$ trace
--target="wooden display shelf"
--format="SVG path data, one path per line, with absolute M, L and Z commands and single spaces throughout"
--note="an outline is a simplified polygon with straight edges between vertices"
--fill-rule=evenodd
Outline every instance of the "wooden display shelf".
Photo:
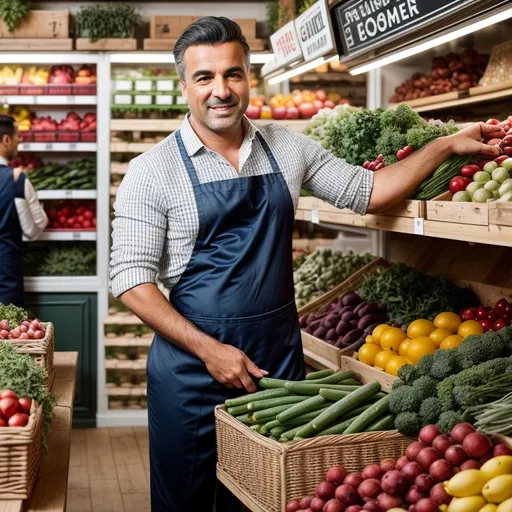
M 145 371 L 146 367 L 146 359 L 130 360 L 106 359 L 105 364 L 105 369 L 108 370 L 133 371 Z
M 110 397 L 116 396 L 117 397 L 144 397 L 148 394 L 145 386 L 122 387 L 118 386 L 114 387 L 109 387 L 107 386 L 106 390 L 106 394 Z
M 56 395 L 57 403 L 53 410 L 54 416 L 48 438 L 49 455 L 42 455 L 37 481 L 30 499 L 24 501 L 20 500 L 0 500 L 0 512 L 33 512 L 31 511 L 61 512 L 66 510 L 67 491 L 70 455 L 70 445 L 73 409 L 73 402 L 75 393 L 78 352 L 56 352 L 54 360 L 55 370 L 55 378 L 51 391 Z
M 133 38 L 111 38 L 99 39 L 98 41 L 92 42 L 87 38 L 76 38 L 76 50 L 81 51 L 135 51 L 137 48 L 137 40 Z
M 139 318 L 132 314 L 116 313 L 118 314 L 108 315 L 104 320 L 104 325 L 144 325 L 142 321 Z
M 0 38 L 0 51 L 25 51 L 29 52 L 36 51 L 49 51 L 53 52 L 66 51 L 73 51 L 73 39 L 35 39 L 29 38 L 25 39 L 11 38 Z
M 437 221 L 424 219 L 421 233 L 415 226 L 415 219 L 381 214 L 376 215 L 372 214 L 361 215 L 352 213 L 348 213 L 344 210 L 339 210 L 329 207 L 333 211 L 318 210 L 318 218 L 320 223 L 326 223 L 367 228 L 399 233 L 414 234 L 445 239 L 512 247 L 512 226 L 504 224 L 476 225 L 471 225 L 454 222 Z M 312 221 L 312 211 L 311 204 L 307 202 L 312 198 L 300 198 L 295 220 Z
M 129 162 L 122 163 L 120 162 L 111 162 L 111 169 L 110 167 L 111 174 L 125 175 L 127 171 L 129 166 Z
M 151 143 L 144 143 L 122 142 L 111 142 L 111 147 L 110 149 L 112 153 L 142 153 L 152 148 L 157 142 Z
M 177 40 L 178 39 L 156 39 L 146 38 L 143 42 L 143 49 L 147 51 L 172 51 Z M 253 39 L 248 41 L 249 47 L 252 52 L 264 51 L 267 47 L 267 39 Z
M 104 341 L 104 347 L 142 347 L 147 348 L 151 345 L 153 338 L 153 333 L 148 338 L 140 337 L 129 338 L 123 337 L 116 337 L 112 338 L 106 337 Z
M 342 83 L 346 82 L 352 84 L 366 84 L 366 74 L 353 76 L 346 72 L 328 71 L 330 72 L 320 73 L 315 72 L 307 73 L 291 78 L 289 82 L 296 83 L 338 83 Z
M 452 201 L 452 195 L 449 191 L 429 201 L 426 202 L 426 217 L 428 220 L 480 226 L 489 226 L 489 203 L 457 202 Z

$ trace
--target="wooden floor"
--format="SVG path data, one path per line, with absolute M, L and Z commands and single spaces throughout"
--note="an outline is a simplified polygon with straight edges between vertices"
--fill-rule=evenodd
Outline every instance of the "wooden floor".
M 150 512 L 149 491 L 149 464 L 147 427 L 124 427 L 117 428 L 73 429 L 72 434 L 67 506 L 67 512 Z

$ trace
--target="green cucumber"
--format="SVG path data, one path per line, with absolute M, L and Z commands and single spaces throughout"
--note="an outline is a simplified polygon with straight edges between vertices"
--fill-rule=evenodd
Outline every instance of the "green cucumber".
M 319 395 L 315 395 L 302 402 L 293 405 L 288 409 L 278 414 L 276 419 L 278 419 L 281 423 L 285 423 L 305 413 L 311 412 L 316 408 L 320 407 L 325 404 L 325 399 Z
M 288 427 L 284 426 L 277 426 L 279 427 L 275 427 L 271 430 L 270 431 L 271 435 L 276 437 L 279 438 L 283 433 L 287 431 Z
M 374 381 L 358 388 L 347 396 L 332 405 L 325 411 L 318 416 L 313 422 L 313 426 L 316 431 L 322 430 L 349 411 L 367 402 L 370 398 L 381 390 L 380 382 Z
M 304 427 L 304 423 L 301 424 L 294 427 L 289 430 L 288 430 L 282 434 L 281 433 L 280 439 L 283 441 L 288 441 L 294 439 L 296 433 Z
M 235 416 L 244 414 L 248 412 L 248 407 L 246 403 L 245 405 L 241 405 L 227 408 L 227 412 L 232 415 Z
M 358 381 L 355 379 L 350 378 L 339 382 L 338 384 L 341 385 L 346 385 L 361 386 L 362 384 Z
M 394 417 L 391 415 L 387 415 L 369 425 L 365 430 L 365 432 L 383 431 L 390 430 L 394 428 Z
M 321 389 L 319 393 L 322 396 L 327 400 L 333 401 L 337 401 L 347 396 L 347 392 L 333 390 L 331 389 Z M 370 402 L 379 400 L 380 399 L 387 395 L 383 392 L 379 392 L 370 399 Z
M 300 428 L 295 434 L 294 439 L 304 439 L 310 437 L 312 437 L 315 432 L 315 430 L 313 426 L 313 421 L 315 420 L 313 420 L 308 423 Z
M 256 411 L 261 410 L 280 405 L 291 404 L 298 403 L 303 401 L 308 398 L 304 396 L 295 396 L 292 395 L 288 396 L 261 400 L 254 402 L 250 402 L 247 406 L 248 411 Z M 242 407 L 241 405 L 237 407 Z
M 314 384 L 337 384 L 343 380 L 352 379 L 354 375 L 352 371 L 346 371 L 342 372 L 338 372 L 326 377 L 320 379 L 316 379 L 309 382 L 303 381 L 304 382 Z
M 235 419 L 246 425 L 252 426 L 254 424 L 250 421 L 248 413 L 243 415 L 237 416 L 235 416 Z
M 290 394 L 290 392 L 282 387 L 278 389 L 270 389 L 249 394 L 238 397 L 232 399 L 228 399 L 224 402 L 226 407 L 231 407 L 248 404 L 248 403 L 263 399 L 274 398 L 285 396 Z
M 340 435 L 344 433 L 344 432 L 350 425 L 354 421 L 354 417 L 338 422 L 316 433 L 316 437 L 317 436 Z
M 254 422 L 270 421 L 271 419 L 275 419 L 278 414 L 294 406 L 293 404 L 284 404 L 286 405 L 281 405 L 269 408 L 254 412 L 250 419 Z M 297 405 L 301 404 L 294 404 Z
M 250 427 L 251 431 L 252 429 L 253 431 L 258 433 L 260 430 L 261 426 L 259 425 L 251 425 Z
M 284 388 L 286 383 L 290 381 L 288 381 L 283 379 L 279 379 L 267 377 L 264 377 L 260 379 L 259 383 L 258 383 L 260 387 L 268 389 L 280 388 Z
M 351 392 L 355 390 L 360 388 L 360 386 L 346 386 L 331 384 L 318 384 L 314 383 L 294 382 L 288 382 L 285 387 L 291 392 L 304 395 L 318 395 L 320 389 L 332 389 L 340 391 L 346 391 Z
M 327 370 L 322 370 L 310 373 L 311 374 L 306 375 L 306 380 L 312 380 L 321 379 L 329 376 L 335 373 L 335 371 L 331 369 L 325 369 Z
M 386 396 L 373 404 L 363 413 L 357 417 L 357 419 L 349 426 L 345 432 L 345 434 L 355 433 L 364 431 L 366 427 L 381 418 L 389 412 L 389 395 Z

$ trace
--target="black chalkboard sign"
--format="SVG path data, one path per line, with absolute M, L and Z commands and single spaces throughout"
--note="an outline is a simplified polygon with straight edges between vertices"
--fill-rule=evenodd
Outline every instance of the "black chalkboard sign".
M 348 56 L 378 46 L 423 25 L 429 24 L 444 15 L 472 4 L 476 4 L 479 0 L 347 0 L 333 7 L 331 11 L 331 15 L 337 37 L 343 48 L 343 55 Z

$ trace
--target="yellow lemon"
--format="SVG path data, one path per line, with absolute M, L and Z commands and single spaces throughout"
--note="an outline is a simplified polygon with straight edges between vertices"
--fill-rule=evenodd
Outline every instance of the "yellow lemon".
M 374 365 L 374 367 L 379 369 L 384 370 L 390 358 L 394 355 L 391 351 L 387 350 L 383 350 L 377 354 L 375 358 Z
M 444 339 L 452 335 L 452 332 L 445 328 L 438 328 L 433 331 L 432 332 L 429 337 L 433 341 L 437 348 L 438 347 L 439 347 Z
M 462 343 L 463 339 L 462 337 L 456 334 L 455 334 L 446 338 L 442 341 L 440 346 L 439 348 L 444 350 L 445 349 L 455 348 L 459 346 Z
M 512 498 L 510 498 L 504 501 L 497 507 L 496 512 L 512 512 Z
M 498 508 L 497 505 L 490 503 L 488 503 L 477 512 L 497 512 Z
M 501 503 L 506 500 L 512 497 L 512 475 L 506 474 L 495 477 L 486 483 L 482 491 L 483 496 L 490 502 Z
M 407 358 L 411 360 L 412 364 L 416 365 L 423 356 L 432 353 L 436 350 L 436 347 L 430 338 L 426 337 L 419 337 L 412 340 L 408 347 L 407 352 Z
M 503 455 L 501 456 L 493 457 L 482 465 L 480 469 L 481 473 L 485 476 L 488 481 L 495 477 L 505 474 L 512 474 L 512 456 Z
M 465 338 L 470 335 L 482 335 L 484 331 L 482 325 L 478 321 L 474 320 L 469 320 L 462 323 L 457 330 L 457 334 Z
M 378 345 L 366 343 L 359 349 L 358 354 L 358 359 L 362 362 L 368 365 L 372 366 L 374 365 L 376 356 L 382 351 Z
M 412 339 L 420 337 L 428 337 L 435 329 L 434 324 L 428 320 L 424 319 L 419 319 L 412 322 L 407 329 L 407 333 L 408 337 Z
M 407 338 L 406 334 L 400 328 L 396 327 L 391 327 L 385 331 L 382 335 L 380 339 L 380 344 L 383 349 L 387 350 L 391 350 L 396 353 L 398 353 L 399 347 L 402 342 Z
M 378 346 L 380 346 L 380 344 L 373 335 L 369 335 L 365 338 L 365 342 L 368 344 L 372 344 Z
M 473 496 L 458 498 L 454 498 L 448 507 L 448 512 L 477 512 L 488 503 L 482 495 L 477 495 Z
M 400 367 L 404 365 L 409 363 L 408 359 L 404 356 L 397 355 L 393 355 L 388 361 L 385 368 L 385 372 L 391 375 L 396 376 Z
M 406 356 L 407 354 L 407 350 L 411 341 L 409 338 L 407 338 L 400 344 L 399 349 L 399 351 L 398 352 L 400 356 Z
M 383 333 L 387 330 L 391 328 L 392 327 L 386 324 L 381 324 L 374 328 L 373 333 L 372 331 L 372 336 L 376 342 L 376 343 L 380 343 L 380 340 Z
M 479 470 L 472 469 L 461 471 L 452 477 L 449 481 L 444 483 L 445 490 L 450 496 L 459 497 L 457 498 L 472 496 L 481 493 L 486 481 L 485 477 Z
M 456 333 L 458 329 L 462 322 L 460 316 L 455 313 L 451 312 L 444 312 L 437 315 L 434 320 L 434 324 L 436 328 L 448 329 L 452 334 Z

